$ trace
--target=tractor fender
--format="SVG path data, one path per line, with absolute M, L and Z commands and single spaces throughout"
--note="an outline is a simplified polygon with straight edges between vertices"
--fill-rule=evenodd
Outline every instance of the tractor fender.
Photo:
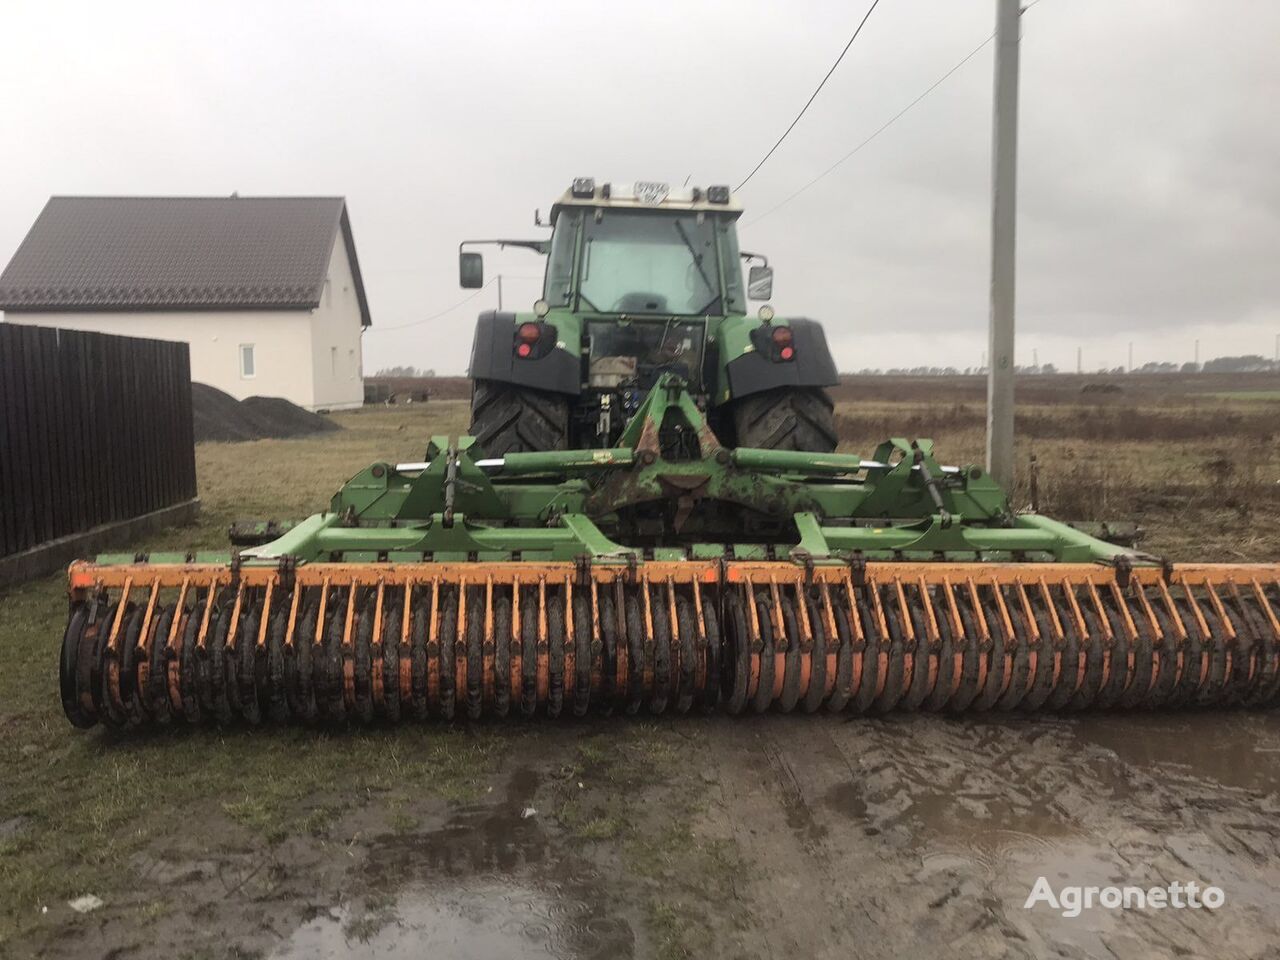
M 513 312 L 486 311 L 480 314 L 476 325 L 469 373 L 471 380 L 492 380 L 559 393 L 577 395 L 581 392 L 581 366 L 579 340 L 576 323 L 564 325 L 573 329 L 565 329 L 550 318 L 545 319 L 556 329 L 557 345 L 540 356 L 525 358 L 516 357 L 514 339 L 517 326 L 524 322 L 536 322 L 540 319 L 532 314 L 517 314 Z
M 754 347 L 750 334 L 752 329 L 761 325 L 755 318 L 742 318 L 743 322 L 724 330 L 721 339 L 722 375 L 713 395 L 717 404 L 741 397 L 781 387 L 827 387 L 839 384 L 839 376 L 820 323 L 806 318 L 773 319 L 773 326 L 785 325 L 791 327 L 795 354 L 792 361 L 779 362 Z

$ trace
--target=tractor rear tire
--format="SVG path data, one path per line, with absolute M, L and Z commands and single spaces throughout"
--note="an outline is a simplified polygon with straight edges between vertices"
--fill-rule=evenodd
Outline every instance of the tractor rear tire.
M 737 446 L 754 448 L 827 453 L 834 452 L 838 441 L 834 419 L 833 402 L 823 389 L 809 387 L 784 387 L 746 396 L 733 402 L 732 415 Z
M 509 453 L 563 450 L 568 448 L 569 398 L 563 395 L 497 381 L 477 380 L 473 384 L 470 434 L 475 437 L 481 450 L 489 457 L 500 457 Z

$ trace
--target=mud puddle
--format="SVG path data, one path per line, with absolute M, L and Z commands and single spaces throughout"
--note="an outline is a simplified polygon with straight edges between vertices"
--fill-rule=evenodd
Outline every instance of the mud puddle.
M 1189 776 L 1227 786 L 1270 793 L 1280 791 L 1280 718 L 1272 714 L 1190 713 L 1153 716 L 1092 716 L 1077 718 L 1070 727 L 1081 743 L 1097 745 L 1113 752 L 1123 763 L 1158 777 Z
M 1102 811 L 1148 829 L 1162 829 L 1156 785 L 1184 784 L 1184 803 L 1221 806 L 1216 790 L 1227 787 L 1274 797 L 1280 794 L 1280 718 L 1274 715 L 1189 713 L 1153 715 L 1094 715 L 1066 718 L 995 718 L 927 724 L 913 720 L 886 723 L 859 736 L 857 775 L 825 792 L 825 806 L 864 828 L 864 833 L 988 864 L 1027 850 L 1042 859 L 1096 831 Z M 1163 829 L 1193 825 L 1164 817 Z
M 384 896 L 336 905 L 309 918 L 271 956 L 279 959 L 335 957 L 415 958 L 429 956 L 492 958 L 572 957 L 588 960 L 633 956 L 635 940 L 631 924 L 607 898 L 604 880 L 589 863 L 561 849 L 544 826 L 544 813 L 537 808 L 540 774 L 522 766 L 510 773 L 501 800 L 458 807 L 438 828 L 376 836 L 368 840 L 358 888 L 385 891 Z
M 826 807 L 862 828 L 864 835 L 908 846 L 938 848 L 979 861 L 998 858 L 1010 848 L 1039 847 L 1078 834 L 1070 809 L 1072 795 L 1082 790 L 1080 771 L 1061 761 L 1058 747 L 1069 739 L 1061 724 L 996 720 L 925 723 L 913 718 L 857 732 L 857 762 L 848 780 L 834 784 L 822 797 Z
M 340 960 L 363 957 L 385 960 L 418 960 L 432 955 L 460 960 L 490 960 L 497 957 L 526 960 L 550 957 L 570 957 L 588 960 L 631 956 L 629 931 L 604 916 L 595 915 L 588 903 L 568 901 L 529 884 L 491 880 L 466 880 L 442 889 L 410 888 L 402 891 L 390 905 L 382 904 L 375 912 L 342 905 L 311 919 L 268 955 L 274 960 Z

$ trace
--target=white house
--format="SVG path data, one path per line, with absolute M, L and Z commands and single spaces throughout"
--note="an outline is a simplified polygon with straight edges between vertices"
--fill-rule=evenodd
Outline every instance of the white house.
M 5 321 L 189 342 L 193 378 L 241 398 L 253 395 L 283 397 L 311 410 L 355 407 L 363 403 L 362 336 L 370 317 L 345 202 L 341 197 L 226 197 L 52 197 L 0 277 L 0 305 Z

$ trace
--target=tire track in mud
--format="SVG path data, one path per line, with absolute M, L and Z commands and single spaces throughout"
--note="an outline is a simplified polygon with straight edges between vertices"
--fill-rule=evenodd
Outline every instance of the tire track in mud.
M 806 955 L 885 957 L 944 951 L 953 955 L 1038 957 L 1223 956 L 1269 956 L 1280 931 L 1273 891 L 1280 887 L 1280 768 L 1280 720 L 1229 720 L 1196 714 L 1196 718 L 982 718 L 946 722 L 931 718 L 895 717 L 849 723 L 837 718 L 770 718 L 715 730 L 710 740 L 721 785 L 717 814 L 733 824 L 733 837 L 751 871 L 742 892 L 758 919 L 760 956 Z M 1224 888 L 1228 903 L 1220 910 L 1095 910 L 1070 920 L 1042 905 L 1025 911 L 1023 904 L 1040 874 L 1057 890 L 1066 885 L 1163 886 L 1188 879 Z M 1156 750 L 1154 732 L 1171 724 L 1179 731 Z M 1241 754 L 1228 764 L 1220 760 L 1224 742 Z M 1197 756 L 1197 742 L 1208 739 L 1207 756 Z
M 620 720 L 582 755 L 582 729 L 544 727 L 528 733 L 475 804 L 427 800 L 410 805 L 418 825 L 392 829 L 389 809 L 376 803 L 359 806 L 321 838 L 299 835 L 271 847 L 254 847 L 242 830 L 204 827 L 183 841 L 126 864 L 137 898 L 109 904 L 46 945 L 44 955 L 77 958 L 117 948 L 139 957 L 175 956 L 185 948 L 231 944 L 266 951 L 305 927 L 295 956 L 350 927 L 364 929 L 384 947 L 398 930 L 411 939 L 447 923 L 472 936 L 471 916 L 557 955 L 649 957 L 659 953 L 644 902 L 655 895 L 682 908 L 719 955 L 746 958 L 1048 957 L 1095 958 L 1274 956 L 1280 928 L 1274 897 L 1280 881 L 1280 715 L 1157 715 L 1088 717 L 864 718 L 771 715 L 754 718 L 714 718 L 641 727 Z M 1228 903 L 1218 911 L 1092 911 L 1073 921 L 1043 906 L 1025 912 L 1022 904 L 1040 874 L 1054 886 L 1118 884 L 1149 886 L 1191 880 L 1223 887 Z M 577 796 L 586 814 L 607 813 L 622 790 L 627 827 L 613 840 L 582 838 L 559 806 Z M 138 908 L 160 893 L 170 898 L 169 913 L 138 925 Z M 628 859 L 628 844 L 651 850 L 645 871 Z M 600 756 L 599 769 L 577 770 L 575 757 Z M 383 907 L 358 902 L 371 893 L 385 894 Z
M 753 932 L 760 957 L 804 956 L 842 958 L 878 955 L 866 945 L 892 939 L 905 949 L 908 942 L 894 932 L 896 910 L 879 886 L 864 881 L 864 868 L 875 861 L 878 838 L 849 823 L 847 818 L 832 808 L 830 797 L 842 795 L 857 773 L 840 741 L 852 727 L 840 721 L 808 717 L 795 724 L 791 718 L 775 716 L 719 728 L 712 739 L 720 784 L 719 814 L 733 825 L 733 838 L 750 869 L 741 892 L 757 922 Z

